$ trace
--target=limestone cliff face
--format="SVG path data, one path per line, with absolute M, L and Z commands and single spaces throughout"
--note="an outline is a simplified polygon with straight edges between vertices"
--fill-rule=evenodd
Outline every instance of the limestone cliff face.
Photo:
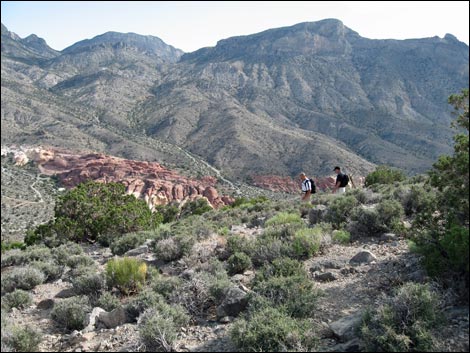
M 155 37 L 111 32 L 79 42 L 60 52 L 53 51 L 39 38 L 32 36 L 22 39 L 2 26 L 2 143 L 45 144 L 71 148 L 85 148 L 131 159 L 141 159 L 165 162 L 182 160 L 186 154 L 177 152 L 182 148 L 203 159 L 223 172 L 225 176 L 242 181 L 252 174 L 292 176 L 303 170 L 319 176 L 329 175 L 334 165 L 346 166 L 353 175 L 366 175 L 378 164 L 386 164 L 404 169 L 409 173 L 422 172 L 430 168 L 439 155 L 452 153 L 452 131 L 449 126 L 453 117 L 446 98 L 469 85 L 468 46 L 451 36 L 403 40 L 373 40 L 364 38 L 334 18 L 320 21 L 273 29 L 251 35 L 222 39 L 216 46 L 185 54 Z M 180 148 L 167 148 L 161 143 L 176 145 Z

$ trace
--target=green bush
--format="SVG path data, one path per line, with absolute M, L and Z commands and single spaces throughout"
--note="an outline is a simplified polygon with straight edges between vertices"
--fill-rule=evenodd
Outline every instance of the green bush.
M 74 255 L 82 255 L 83 253 L 83 248 L 78 244 L 70 242 L 61 245 L 57 247 L 52 249 L 52 254 L 56 261 L 59 265 L 66 265 L 69 258 Z
M 280 212 L 266 221 L 265 226 L 276 226 L 290 224 L 299 224 L 304 225 L 305 223 L 302 219 L 299 214 L 290 213 L 286 212 Z
M 54 211 L 54 219 L 46 224 L 38 226 L 33 233 L 26 237 L 25 242 L 29 245 L 47 238 L 56 238 L 63 242 L 68 240 L 79 241 L 96 241 L 100 234 L 109 233 L 121 234 L 135 231 L 155 228 L 162 220 L 162 216 L 157 213 L 152 213 L 145 202 L 125 193 L 124 185 L 116 183 L 110 183 L 86 182 L 69 191 L 57 200 Z
M 166 205 L 158 205 L 155 207 L 155 211 L 161 214 L 163 218 L 163 223 L 169 223 L 175 221 L 177 218 L 179 213 L 179 209 L 177 205 L 173 204 L 170 204 Z
M 307 228 L 298 230 L 295 234 L 291 244 L 292 248 L 293 256 L 299 259 L 309 258 L 318 252 L 321 244 L 322 236 L 321 228 L 316 227 L 314 228 Z
M 120 300 L 110 292 L 105 292 L 101 294 L 101 295 L 97 300 L 95 304 L 99 307 L 109 312 L 121 306 Z
M 17 352 L 35 352 L 39 351 L 38 346 L 41 341 L 42 335 L 40 332 L 29 326 L 23 327 L 14 326 L 14 327 L 8 329 L 9 332 L 4 333 L 2 332 L 3 337 L 5 334 L 5 338 L 2 337 L 2 352 L 3 350 L 3 344 L 5 344 L 13 349 L 12 351 Z
M 399 230 L 398 226 L 399 226 L 401 219 L 404 215 L 404 211 L 402 205 L 398 201 L 394 200 L 382 200 L 377 206 L 376 210 L 379 216 L 379 222 L 384 226 L 387 231 Z
M 75 268 L 83 266 L 84 267 L 89 267 L 95 265 L 94 261 L 91 257 L 84 255 L 73 255 L 68 258 L 66 262 L 66 265 L 72 268 Z
M 10 266 L 18 266 L 23 264 L 27 261 L 26 260 L 25 252 L 19 249 L 11 249 L 13 250 L 9 250 L 4 253 L 2 253 L 1 260 L 1 266 L 2 268 Z
M 34 288 L 35 286 L 43 283 L 45 279 L 45 276 L 42 272 L 35 268 L 27 266 L 28 267 L 23 267 L 15 268 L 11 271 L 1 276 L 1 293 L 10 292 L 16 289 L 20 289 L 29 290 Z
M 406 175 L 401 171 L 397 169 L 382 165 L 377 167 L 376 166 L 376 170 L 366 176 L 365 183 L 366 186 L 370 186 L 376 184 L 392 184 L 396 182 L 400 182 L 406 180 Z
M 61 278 L 62 275 L 64 271 L 64 267 L 56 264 L 55 262 L 51 261 L 46 262 L 44 261 L 35 261 L 28 264 L 32 267 L 37 269 L 43 273 L 44 273 L 45 277 L 45 282 L 51 282 Z
M 286 247 L 280 239 L 270 237 L 262 236 L 255 239 L 253 246 L 253 251 L 250 253 L 252 262 L 256 266 L 260 266 L 266 263 L 272 262 L 274 260 L 280 257 L 286 253 Z
M 347 221 L 350 215 L 351 215 L 358 204 L 357 200 L 354 196 L 346 195 L 348 196 L 336 197 L 329 206 L 325 217 L 325 221 L 330 223 L 334 225 L 338 228 Z
M 188 202 L 182 207 L 181 212 L 181 217 L 186 217 L 192 215 L 201 215 L 207 212 L 212 210 L 212 208 L 208 202 L 206 198 L 200 198 L 193 201 Z
M 433 339 L 430 330 L 435 328 L 439 321 L 438 298 L 424 284 L 406 284 L 399 289 L 393 297 L 388 299 L 386 303 L 373 310 L 370 310 L 365 314 L 361 328 L 361 336 L 366 346 L 367 350 L 372 352 L 389 351 L 407 352 L 412 351 L 417 352 L 432 351 L 433 347 Z
M 288 314 L 281 312 L 274 308 L 266 308 L 256 312 L 249 318 L 241 318 L 237 319 L 229 331 L 230 337 L 240 351 L 247 352 L 273 352 L 296 351 L 314 351 L 317 340 L 309 329 L 309 325 L 305 322 L 291 318 Z
M 290 315 L 301 318 L 307 318 L 312 316 L 317 305 L 317 298 L 319 297 L 319 293 L 314 287 L 312 282 L 307 278 L 303 276 L 294 276 L 282 277 L 271 277 L 264 281 L 255 284 L 254 291 L 258 294 L 263 296 L 275 305 L 279 307 Z
M 128 251 L 136 248 L 141 245 L 146 241 L 145 236 L 141 233 L 130 233 L 122 236 L 114 240 L 110 245 L 111 252 L 115 255 L 123 255 Z
M 240 252 L 237 252 L 229 257 L 228 262 L 227 260 L 228 265 L 228 269 L 231 274 L 243 273 L 247 269 L 251 268 L 252 264 L 250 257 L 244 253 Z
M 80 297 L 76 297 L 68 298 L 56 303 L 51 313 L 51 318 L 62 327 L 63 327 L 70 331 L 75 330 L 80 330 L 86 327 L 87 323 L 87 315 L 91 310 L 89 303 L 88 298 L 84 297 Z
M 26 244 L 22 242 L 3 242 L 2 240 L 1 245 L 1 252 L 3 253 L 6 251 L 14 249 L 18 249 L 23 250 L 26 248 Z
M 133 258 L 123 257 L 125 258 L 117 258 L 108 261 L 106 265 L 106 272 L 107 282 L 109 286 L 118 288 L 122 292 L 126 294 L 140 290 L 145 284 L 147 269 L 147 265 L 143 261 Z
M 427 212 L 432 212 L 436 209 L 437 201 L 437 195 L 436 190 L 432 189 L 432 188 L 420 185 L 412 185 L 409 192 L 406 196 L 402 201 L 402 204 L 406 215 L 409 216 L 420 213 Z
M 21 309 L 26 307 L 32 304 L 32 299 L 31 295 L 27 292 L 23 290 L 19 289 L 18 289 L 14 291 L 10 293 L 9 293 L 2 297 L 2 307 L 5 306 L 9 311 L 13 308 L 19 308 Z
M 179 289 L 182 284 L 182 280 L 177 277 L 159 275 L 155 277 L 157 278 L 153 278 L 151 284 L 151 288 L 156 292 L 162 295 L 168 299 L 174 291 Z
M 105 289 L 106 285 L 104 276 L 100 273 L 88 273 L 83 275 L 72 278 L 72 282 L 74 290 L 77 294 L 82 295 L 86 295 L 93 299 L 94 298 L 98 298 Z
M 164 298 L 159 294 L 149 289 L 146 289 L 141 292 L 128 303 L 125 308 L 127 313 L 131 318 L 135 319 L 139 317 L 144 311 L 150 308 L 158 306 L 162 302 L 164 302 Z
M 285 277 L 294 276 L 300 278 L 307 278 L 307 273 L 304 268 L 303 264 L 299 260 L 292 259 L 285 257 L 281 257 L 283 258 L 276 259 L 271 263 L 267 263 L 262 266 L 256 273 L 255 279 L 255 283 L 260 283 L 258 282 L 264 281 L 272 277 Z
M 253 242 L 249 239 L 247 237 L 236 235 L 232 235 L 227 238 L 227 243 L 226 248 L 229 253 L 229 254 L 234 255 L 233 254 L 242 252 L 251 255 L 253 250 L 254 250 Z
M 348 223 L 347 228 L 353 239 L 357 239 L 361 237 L 368 236 L 377 236 L 387 231 L 387 229 L 381 221 L 381 218 L 378 212 L 376 207 L 362 206 L 355 209 L 351 216 L 351 222 Z
M 332 238 L 334 242 L 341 244 L 349 244 L 350 242 L 351 235 L 348 231 L 344 230 L 334 230 L 332 234 Z

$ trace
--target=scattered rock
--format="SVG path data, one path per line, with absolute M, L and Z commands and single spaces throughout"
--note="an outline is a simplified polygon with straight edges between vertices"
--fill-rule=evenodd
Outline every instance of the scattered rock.
M 355 333 L 356 328 L 360 325 L 362 318 L 362 312 L 357 312 L 349 316 L 344 317 L 334 322 L 329 325 L 331 329 L 338 338 L 340 342 L 346 342 L 356 338 Z
M 147 245 L 143 245 L 139 247 L 128 251 L 123 255 L 125 256 L 136 256 L 148 253 L 149 249 Z
M 49 310 L 53 308 L 54 304 L 54 300 L 52 299 L 46 299 L 41 301 L 37 304 L 37 308 L 43 310 Z
M 248 303 L 247 292 L 244 291 L 236 287 L 233 287 L 228 289 L 222 304 L 218 306 L 216 310 L 218 319 L 227 316 L 231 316 L 236 317 L 239 313 L 245 309 Z
M 350 260 L 350 264 L 357 264 L 366 263 L 370 263 L 377 260 L 376 256 L 369 251 L 367 250 L 363 250 L 358 253 Z
M 112 311 L 108 313 L 109 312 L 103 312 L 98 316 L 96 325 L 98 329 L 99 328 L 103 327 L 108 329 L 117 327 L 125 323 L 131 322 L 130 318 L 128 317 L 124 308 L 118 307 Z
M 72 297 L 76 295 L 76 293 L 73 288 L 67 288 L 62 290 L 55 295 L 56 298 L 68 298 Z
M 82 332 L 89 332 L 94 331 L 96 327 L 95 326 L 97 317 L 102 313 L 106 312 L 105 310 L 99 307 L 95 307 L 89 315 L 89 322 L 86 328 L 82 330 L 84 331 Z
M 334 273 L 330 272 L 324 272 L 326 273 L 322 273 L 315 276 L 315 280 L 323 282 L 333 281 L 337 279 L 336 275 Z
M 393 241 L 397 239 L 397 236 L 393 233 L 387 233 L 383 234 L 380 238 L 381 241 L 390 242 L 388 241 Z

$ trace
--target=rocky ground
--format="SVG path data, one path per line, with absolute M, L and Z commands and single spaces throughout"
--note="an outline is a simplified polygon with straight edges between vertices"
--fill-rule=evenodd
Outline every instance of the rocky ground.
M 354 337 L 354 327 L 360 321 L 361 313 L 369 306 L 377 307 L 383 300 L 384 295 L 390 294 L 396 287 L 408 281 L 425 282 L 429 281 L 424 271 L 420 269 L 417 255 L 410 253 L 405 239 L 389 234 L 380 239 L 360 241 L 347 246 L 335 244 L 325 249 L 320 255 L 305 261 L 305 267 L 309 272 L 312 280 L 323 293 L 313 320 L 317 323 L 320 338 L 319 351 L 352 351 L 360 349 L 358 341 Z M 39 285 L 32 292 L 34 305 L 22 310 L 14 309 L 9 315 L 10 320 L 21 325 L 28 324 L 40 329 L 43 333 L 40 351 L 141 351 L 136 324 L 126 323 L 110 329 L 96 329 L 92 326 L 84 330 L 65 333 L 50 320 L 51 303 L 67 295 L 67 290 L 72 285 L 59 279 L 54 283 Z M 214 352 L 223 352 L 236 351 L 228 336 L 228 330 L 231 326 L 232 318 L 225 318 L 218 321 L 210 315 L 181 330 L 175 351 Z M 450 293 L 442 291 L 445 309 L 443 319 L 444 327 L 435 333 L 440 351 L 468 351 L 469 319 L 468 307 L 456 307 L 456 298 Z M 86 252 L 101 266 L 112 255 L 109 249 L 93 245 L 86 248 Z M 261 229 L 239 226 L 232 229 L 233 233 L 255 236 Z M 231 280 L 242 285 L 253 278 L 253 271 L 248 271 L 241 275 L 235 275 Z M 134 254 L 151 263 L 154 255 L 142 248 Z M 163 266 L 161 270 L 165 272 L 172 272 Z

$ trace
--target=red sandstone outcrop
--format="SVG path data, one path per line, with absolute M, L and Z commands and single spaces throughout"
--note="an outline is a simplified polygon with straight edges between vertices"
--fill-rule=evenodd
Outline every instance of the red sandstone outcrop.
M 158 163 L 142 161 L 128 160 L 99 153 L 75 154 L 63 150 L 49 149 L 36 149 L 31 152 L 32 157 L 38 164 L 41 173 L 48 175 L 56 175 L 65 187 L 71 188 L 82 182 L 90 180 L 107 183 L 112 182 L 117 182 L 125 184 L 127 193 L 145 200 L 152 210 L 156 205 L 164 205 L 173 201 L 184 202 L 198 198 L 206 198 L 213 207 L 218 207 L 232 203 L 234 199 L 228 196 L 220 196 L 215 188 L 217 178 L 206 176 L 199 180 L 187 178 L 165 168 Z

